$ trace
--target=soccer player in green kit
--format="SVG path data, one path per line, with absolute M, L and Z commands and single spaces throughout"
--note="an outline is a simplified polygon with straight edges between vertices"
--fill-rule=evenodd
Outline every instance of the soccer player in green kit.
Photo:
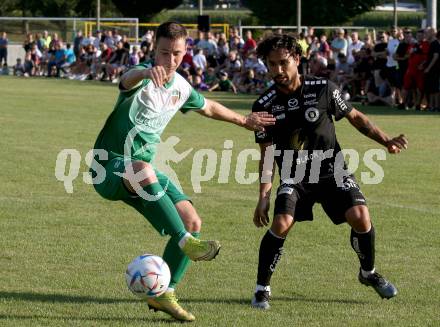
M 254 113 L 243 116 L 228 109 L 216 102 L 206 99 L 194 90 L 186 80 L 176 72 L 186 52 L 186 42 L 187 32 L 182 25 L 172 22 L 168 22 L 159 26 L 156 34 L 155 53 L 155 67 L 148 68 L 141 64 L 134 67 L 123 75 L 120 82 L 120 94 L 113 111 L 108 118 L 95 143 L 95 162 L 91 169 L 96 191 L 103 197 L 110 200 L 121 200 L 141 213 L 159 233 L 171 235 L 163 255 L 171 270 L 171 280 L 168 290 L 160 297 L 148 299 L 148 304 L 151 309 L 162 311 L 181 321 L 193 321 L 196 317 L 179 306 L 174 290 L 188 268 L 190 261 L 211 260 L 219 253 L 220 245 L 218 241 L 204 241 L 199 239 L 201 220 L 187 196 L 178 190 L 168 177 L 154 168 L 151 163 L 155 154 L 155 145 L 160 142 L 160 136 L 171 118 L 179 111 L 183 112 L 194 111 L 206 117 L 229 122 L 254 131 L 264 130 L 264 126 L 273 125 L 276 120 L 268 113 Z M 98 155 L 98 149 L 104 149 L 109 156 L 105 158 Z M 105 176 L 99 184 L 95 179 L 98 175 Z

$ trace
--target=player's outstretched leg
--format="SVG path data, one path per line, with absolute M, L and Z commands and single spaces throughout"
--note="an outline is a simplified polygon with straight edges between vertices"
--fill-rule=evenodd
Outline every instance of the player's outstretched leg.
M 207 241 L 197 239 L 187 232 L 180 216 L 174 204 L 159 181 L 151 164 L 141 161 L 135 161 L 131 163 L 131 167 L 125 175 L 126 180 L 124 182 L 127 188 L 133 193 L 136 191 L 133 186 L 137 184 L 151 199 L 138 198 L 142 206 L 134 205 L 153 226 L 159 232 L 165 231 L 165 233 L 171 236 L 171 240 L 176 243 L 189 258 L 194 261 L 209 261 L 216 257 L 221 247 L 219 241 Z M 131 179 L 136 180 L 139 174 L 145 177 L 140 181 L 130 182 Z M 134 202 L 128 198 L 127 203 Z
M 170 315 L 177 320 L 185 322 L 190 322 L 196 320 L 193 314 L 183 309 L 178 303 L 178 301 L 174 291 L 172 290 L 168 290 L 160 296 L 155 298 L 151 298 L 147 299 L 148 305 L 151 310 L 164 312 Z
M 191 236 L 192 237 L 185 238 L 183 243 L 182 250 L 191 260 L 196 261 L 209 261 L 215 258 L 218 254 L 220 250 L 221 246 L 219 242 L 214 240 L 200 240 L 196 238 Z
M 270 284 L 270 280 L 272 275 L 275 270 L 276 266 L 280 259 L 283 252 L 283 246 L 285 238 L 278 236 L 270 230 L 268 230 L 261 241 L 259 253 L 259 259 L 257 279 L 257 284 L 254 295 L 251 302 L 252 307 L 265 310 L 270 308 L 269 300 L 271 295 Z
M 352 247 L 358 255 L 361 266 L 358 277 L 359 281 L 364 285 L 373 287 L 376 292 L 383 298 L 389 299 L 397 295 L 397 290 L 395 286 L 376 271 L 374 267 L 374 258 L 375 250 L 374 252 L 375 232 L 373 225 L 371 225 L 371 229 L 365 233 L 358 233 L 352 229 L 350 238 Z

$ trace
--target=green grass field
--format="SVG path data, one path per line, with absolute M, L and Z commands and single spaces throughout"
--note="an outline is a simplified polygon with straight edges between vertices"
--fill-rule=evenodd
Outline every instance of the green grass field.
M 274 276 L 272 309 L 267 312 L 256 311 L 249 306 L 254 287 L 259 243 L 265 231 L 254 227 L 252 216 L 258 193 L 258 184 L 239 185 L 234 178 L 236 156 L 243 148 L 256 148 L 252 133 L 240 128 L 204 118 L 197 114 L 177 115 L 164 133 L 163 139 L 174 134 L 183 140 L 175 147 L 179 153 L 194 147 L 193 152 L 174 168 L 204 221 L 202 237 L 219 239 L 224 246 L 217 260 L 193 264 L 177 291 L 183 305 L 197 316 L 196 326 L 440 326 L 440 237 L 440 171 L 439 114 L 400 112 L 390 108 L 359 107 L 375 122 L 390 134 L 406 133 L 411 147 L 399 156 L 388 155 L 386 161 L 380 161 L 386 175 L 381 185 L 361 185 L 367 198 L 376 228 L 377 269 L 394 282 L 399 290 L 398 296 L 390 301 L 381 300 L 372 289 L 362 286 L 357 280 L 358 261 L 349 244 L 348 225 L 334 226 L 319 207 L 315 206 L 315 221 L 296 224 L 285 244 L 285 253 Z M 125 286 L 124 271 L 132 258 L 145 252 L 161 255 L 166 239 L 159 236 L 138 213 L 120 203 L 105 201 L 81 177 L 87 169 L 84 159 L 112 108 L 117 96 L 117 87 L 95 83 L 40 79 L 22 79 L 1 77 L 0 82 L 0 145 L 2 150 L 0 196 L 0 326 L 146 326 L 175 324 L 166 314 L 148 311 L 146 304 L 129 293 Z M 204 148 L 212 148 L 220 155 L 226 139 L 234 141 L 231 176 L 227 184 L 218 184 L 218 167 L 213 181 L 202 183 L 202 193 L 193 193 L 190 176 L 194 152 Z M 63 149 L 77 149 L 82 157 L 79 177 L 73 182 L 74 192 L 69 195 L 55 176 L 56 155 Z M 341 146 L 360 150 L 361 157 L 367 149 L 380 147 L 356 131 L 344 120 L 336 124 Z M 254 97 L 216 93 L 209 96 L 242 113 L 248 112 Z M 247 173 L 257 172 L 257 162 L 249 161 Z M 368 170 L 362 164 L 356 175 Z

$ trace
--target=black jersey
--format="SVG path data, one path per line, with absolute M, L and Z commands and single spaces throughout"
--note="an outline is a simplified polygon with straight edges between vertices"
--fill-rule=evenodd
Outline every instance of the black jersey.
M 272 143 L 279 152 L 274 155 L 282 180 L 293 179 L 297 182 L 317 182 L 321 179 L 333 176 L 335 159 L 341 149 L 336 137 L 333 116 L 336 121 L 341 119 L 352 110 L 352 106 L 342 98 L 341 92 L 333 82 L 316 77 L 308 76 L 301 76 L 301 86 L 295 93 L 287 95 L 279 91 L 275 85 L 271 87 L 255 101 L 251 111 L 255 112 L 266 111 L 272 114 L 276 119 L 275 125 L 266 127 L 264 131 L 255 132 L 255 139 L 257 143 Z M 312 161 L 317 161 L 318 166 L 314 165 L 312 170 Z

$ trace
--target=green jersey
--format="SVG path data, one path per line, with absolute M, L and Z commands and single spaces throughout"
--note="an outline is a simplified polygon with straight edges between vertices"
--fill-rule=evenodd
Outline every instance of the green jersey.
M 134 159 L 152 162 L 156 151 L 156 144 L 160 142 L 160 137 L 166 126 L 175 114 L 179 111 L 185 113 L 191 110 L 205 109 L 205 98 L 193 89 L 191 85 L 179 74 L 175 73 L 173 79 L 162 87 L 156 87 L 151 80 L 145 79 L 134 88 L 127 91 L 121 91 L 113 111 L 108 118 L 96 141 L 94 149 L 103 149 L 107 151 L 110 160 L 116 156 L 128 156 Z M 133 69 L 147 69 L 143 63 L 134 67 Z

